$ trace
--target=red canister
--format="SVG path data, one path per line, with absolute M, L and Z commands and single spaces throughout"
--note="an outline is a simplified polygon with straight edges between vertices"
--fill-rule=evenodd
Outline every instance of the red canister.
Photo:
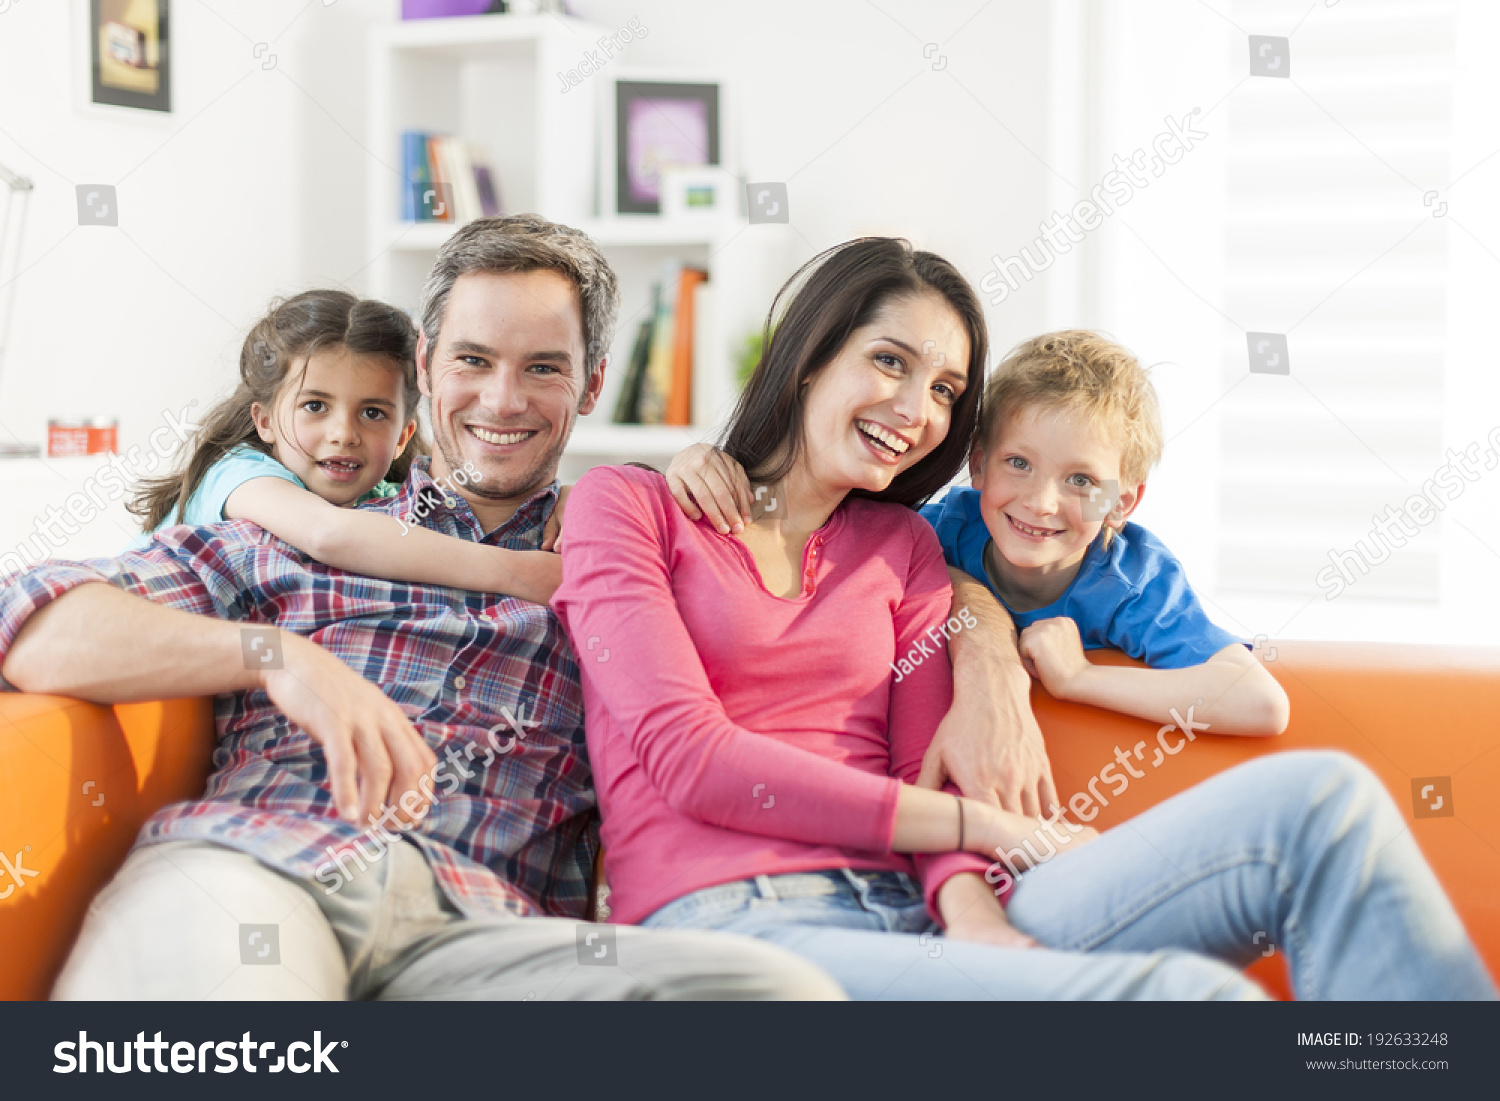
M 48 421 L 47 450 L 48 457 L 61 457 L 85 455 L 89 453 L 91 422 L 86 419 L 59 419 L 55 418 Z
M 88 433 L 87 454 L 118 453 L 118 419 L 109 417 L 96 417 L 89 424 Z

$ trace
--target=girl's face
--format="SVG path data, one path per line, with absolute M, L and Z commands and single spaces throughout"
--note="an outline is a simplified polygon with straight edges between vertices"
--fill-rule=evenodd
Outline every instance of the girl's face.
M 890 300 L 865 327 L 855 330 L 834 358 L 805 385 L 810 387 L 805 408 L 805 452 L 802 460 L 811 479 L 831 492 L 884 491 L 900 472 L 916 464 L 942 442 L 948 430 L 952 406 L 966 386 L 970 345 L 962 320 L 940 295 L 926 293 Z
M 305 363 L 305 370 L 294 364 L 276 398 L 274 416 L 257 402 L 251 409 L 260 438 L 271 445 L 272 455 L 301 479 L 311 491 L 338 506 L 350 505 L 380 481 L 417 426 L 404 412 L 401 371 L 385 357 L 353 354 L 343 345 L 316 351 Z
M 980 510 L 1000 559 L 1013 568 L 1043 572 L 1070 568 L 1079 562 L 1106 522 L 1118 528 L 1138 504 L 1144 487 L 1121 485 L 1121 450 L 1082 417 L 1068 409 L 1028 408 L 1008 414 L 989 453 L 975 452 L 971 459 L 972 486 L 980 492 Z M 1108 517 L 1100 517 L 1104 507 L 1109 507 Z

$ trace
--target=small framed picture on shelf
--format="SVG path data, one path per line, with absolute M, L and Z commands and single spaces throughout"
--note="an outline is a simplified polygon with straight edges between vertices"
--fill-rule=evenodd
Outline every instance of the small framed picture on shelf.
M 622 79 L 614 81 L 614 214 L 660 214 L 662 171 L 669 166 L 684 168 L 720 165 L 720 87 L 718 83 Z
M 738 182 L 723 168 L 712 166 L 688 167 L 664 166 L 660 176 L 660 214 L 668 219 L 709 217 L 723 218 L 737 212 Z
M 95 103 L 170 113 L 169 0 L 90 0 L 91 99 Z

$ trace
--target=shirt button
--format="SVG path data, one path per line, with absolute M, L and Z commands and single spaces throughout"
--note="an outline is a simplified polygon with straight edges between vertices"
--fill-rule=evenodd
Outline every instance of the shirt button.
M 454 686 L 458 689 L 464 689 L 467 683 L 465 678 L 462 676 L 457 676 L 454 681 Z

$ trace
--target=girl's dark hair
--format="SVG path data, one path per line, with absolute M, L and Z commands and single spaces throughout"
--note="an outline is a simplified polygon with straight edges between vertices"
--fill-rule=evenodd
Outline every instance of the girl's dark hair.
M 948 261 L 930 252 L 914 250 L 904 238 L 869 237 L 846 242 L 824 251 L 799 269 L 780 289 L 764 324 L 762 357 L 741 395 L 720 446 L 758 482 L 775 482 L 785 477 L 805 450 L 805 382 L 816 376 L 836 355 L 855 330 L 870 323 L 875 314 L 892 299 L 930 292 L 940 295 L 962 320 L 970 343 L 966 388 L 951 407 L 949 432 L 929 455 L 898 475 L 881 493 L 853 490 L 850 495 L 915 507 L 948 484 L 967 460 L 979 406 L 987 351 L 987 331 L 982 311 L 972 287 Z
M 274 414 L 276 399 L 284 385 L 300 385 L 307 358 L 321 350 L 341 346 L 358 355 L 383 356 L 403 373 L 403 416 L 414 417 L 420 397 L 415 364 L 416 330 L 409 316 L 392 306 L 333 289 L 316 289 L 272 302 L 267 314 L 247 333 L 239 357 L 239 383 L 233 393 L 209 410 L 194 437 L 187 460 L 172 474 L 142 481 L 129 507 L 148 533 L 162 524 L 175 509 L 179 521 L 182 507 L 197 490 L 210 467 L 234 447 L 243 444 L 269 454 L 270 447 L 259 438 L 250 410 L 256 402 Z M 419 429 L 394 459 L 385 478 L 404 482 L 413 459 L 428 451 Z M 292 364 L 303 360 L 298 378 L 292 379 Z

